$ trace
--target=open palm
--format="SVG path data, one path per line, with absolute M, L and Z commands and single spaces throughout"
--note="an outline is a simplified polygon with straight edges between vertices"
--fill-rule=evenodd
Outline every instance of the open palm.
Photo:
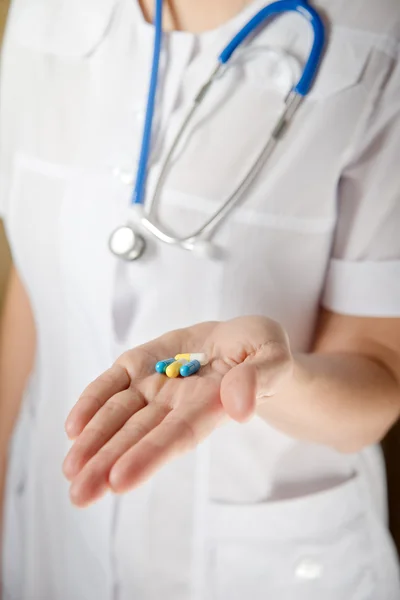
M 71 499 L 76 505 L 84 506 L 96 500 L 108 490 L 123 492 L 137 485 L 173 457 L 194 448 L 229 416 L 242 420 L 251 415 L 255 407 L 257 366 L 252 366 L 252 359 L 267 349 L 270 360 L 271 381 L 279 376 L 280 370 L 275 368 L 289 352 L 284 334 L 277 324 L 265 318 L 249 317 L 221 323 L 206 323 L 169 333 L 159 339 L 127 352 L 119 358 L 112 368 L 89 385 L 68 417 L 66 429 L 74 444 L 64 462 L 64 473 L 71 482 Z M 156 362 L 182 352 L 205 352 L 211 362 L 196 375 L 188 378 L 170 379 L 153 371 Z

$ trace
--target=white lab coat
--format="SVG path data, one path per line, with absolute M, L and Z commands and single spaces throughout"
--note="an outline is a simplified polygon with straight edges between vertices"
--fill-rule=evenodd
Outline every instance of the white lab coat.
M 69 447 L 62 424 L 84 387 L 123 351 L 171 329 L 202 321 L 256 313 L 274 317 L 288 329 L 294 351 L 308 351 L 320 302 L 330 310 L 357 315 L 400 316 L 400 184 L 399 180 L 400 130 L 399 4 L 397 0 L 323 0 L 319 3 L 330 25 L 330 41 L 316 85 L 276 152 L 243 203 L 220 229 L 215 240 L 226 250 L 222 260 L 200 259 L 179 249 L 152 242 L 145 258 L 132 264 L 119 263 L 107 250 L 108 235 L 126 219 L 141 136 L 152 49 L 152 27 L 144 22 L 136 0 L 14 0 L 6 36 L 1 78 L 0 201 L 16 264 L 30 293 L 38 334 L 36 365 L 25 395 L 10 454 L 3 561 L 4 594 L 10 600 L 399 600 L 400 590 L 397 562 L 387 528 L 384 472 L 379 448 L 369 448 L 357 455 L 345 456 L 331 449 L 291 439 L 256 418 L 246 425 L 226 425 L 198 451 L 172 462 L 139 489 L 118 498 L 110 495 L 83 512 L 71 506 L 60 466 Z M 210 93 L 168 177 L 159 209 L 160 219 L 178 233 L 187 233 L 206 218 L 237 184 L 267 138 L 299 61 L 304 60 L 310 40 L 307 24 L 294 14 L 273 23 L 236 59 L 233 67 Z M 170 143 L 203 79 L 211 73 L 218 52 L 236 31 L 265 1 L 257 0 L 224 26 L 198 36 L 180 32 L 166 35 L 148 191 L 152 191 Z M 292 53 L 291 61 L 268 52 L 270 46 Z

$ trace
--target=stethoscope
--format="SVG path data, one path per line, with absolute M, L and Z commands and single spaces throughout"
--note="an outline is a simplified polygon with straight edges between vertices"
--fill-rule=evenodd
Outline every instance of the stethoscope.
M 109 246 L 112 253 L 116 256 L 127 261 L 134 261 L 141 257 L 146 248 L 146 239 L 139 230 L 144 230 L 162 242 L 173 245 L 202 254 L 211 254 L 215 248 L 210 239 L 217 228 L 231 210 L 239 203 L 265 163 L 271 155 L 278 141 L 282 137 L 303 99 L 309 92 L 316 76 L 325 46 L 325 30 L 323 22 L 317 11 L 308 4 L 308 0 L 278 0 L 261 9 L 235 36 L 227 45 L 219 56 L 216 68 L 194 99 L 192 105 L 173 142 L 162 167 L 154 192 L 145 205 L 145 194 L 157 89 L 162 36 L 162 24 L 163 0 L 156 0 L 154 24 L 155 34 L 152 66 L 143 135 L 134 190 L 131 203 L 130 218 L 127 224 L 116 229 L 110 237 Z M 309 22 L 313 30 L 313 44 L 299 80 L 286 97 L 283 113 L 277 121 L 268 140 L 244 178 L 219 209 L 197 230 L 185 237 L 175 237 L 158 225 L 155 216 L 155 207 L 160 197 L 167 174 L 176 150 L 190 122 L 214 82 L 237 49 L 248 36 L 269 19 L 285 13 L 296 11 Z

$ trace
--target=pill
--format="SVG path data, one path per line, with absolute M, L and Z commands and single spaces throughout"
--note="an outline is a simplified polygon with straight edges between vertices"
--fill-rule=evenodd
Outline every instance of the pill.
M 199 362 L 201 366 L 206 366 L 209 362 L 205 353 L 185 353 L 183 354 L 179 354 L 175 356 L 175 359 L 178 360 L 184 359 L 190 362 L 195 360 Z
M 199 361 L 198 360 L 194 360 L 184 365 L 180 368 L 180 375 L 183 377 L 188 377 L 195 374 L 201 369 L 201 365 Z
M 181 367 L 187 363 L 188 361 L 184 359 L 180 359 L 182 360 L 176 360 L 169 365 L 168 365 L 165 372 L 168 378 L 175 378 L 179 376 Z
M 175 362 L 175 359 L 174 358 L 170 358 L 162 361 L 157 362 L 156 366 L 155 367 L 156 372 L 157 372 L 161 374 L 165 374 L 167 367 L 174 362 Z

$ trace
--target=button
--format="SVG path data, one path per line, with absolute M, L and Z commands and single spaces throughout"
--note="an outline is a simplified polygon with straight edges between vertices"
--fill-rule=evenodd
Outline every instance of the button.
M 117 167 L 113 169 L 113 173 L 114 177 L 118 178 L 123 184 L 129 186 L 133 186 L 134 182 L 134 176 L 132 172 L 133 171 L 121 169 Z
M 304 558 L 299 561 L 295 569 L 295 574 L 297 578 L 304 580 L 315 580 L 321 578 L 323 571 L 323 567 L 321 563 L 314 559 L 310 558 Z

